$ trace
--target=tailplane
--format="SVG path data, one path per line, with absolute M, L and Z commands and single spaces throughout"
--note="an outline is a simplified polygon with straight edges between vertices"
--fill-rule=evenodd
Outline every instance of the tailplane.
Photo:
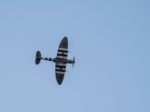
M 35 59 L 35 63 L 37 66 L 40 62 L 42 58 L 41 53 L 42 52 L 38 51 L 37 50 Z

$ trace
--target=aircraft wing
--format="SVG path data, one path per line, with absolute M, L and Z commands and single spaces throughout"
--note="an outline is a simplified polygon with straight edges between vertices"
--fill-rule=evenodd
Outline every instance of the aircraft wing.
M 60 44 L 58 49 L 57 56 L 56 58 L 60 59 L 64 59 L 62 60 L 67 59 L 68 53 L 68 41 L 67 37 L 64 37 Z M 56 79 L 59 85 L 62 84 L 64 77 L 64 76 L 66 69 L 66 64 L 62 63 L 56 63 L 55 67 Z
M 57 58 L 62 59 L 67 59 L 68 53 L 68 41 L 67 37 L 64 37 L 61 42 L 58 49 L 57 54 Z
M 63 81 L 65 72 L 66 70 L 66 64 L 63 64 L 59 63 L 55 65 L 56 79 L 58 84 L 61 85 Z

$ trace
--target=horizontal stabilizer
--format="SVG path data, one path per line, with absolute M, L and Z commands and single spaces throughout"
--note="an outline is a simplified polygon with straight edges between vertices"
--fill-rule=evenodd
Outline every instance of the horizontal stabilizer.
M 42 58 L 41 55 L 40 51 L 37 51 L 36 54 L 35 63 L 37 66 L 40 62 Z

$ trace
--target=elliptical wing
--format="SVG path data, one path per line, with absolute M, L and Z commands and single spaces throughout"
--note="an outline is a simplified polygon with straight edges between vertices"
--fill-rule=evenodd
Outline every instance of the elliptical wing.
M 67 37 L 64 37 L 61 42 L 58 49 L 57 54 L 57 58 L 60 59 L 67 59 L 68 53 L 68 41 Z
M 62 60 L 67 59 L 68 53 L 68 41 L 67 37 L 64 37 L 61 42 L 58 49 L 57 53 L 57 57 L 55 58 L 60 59 L 64 59 Z M 56 79 L 58 84 L 61 85 L 63 81 L 65 72 L 66 70 L 66 64 L 62 63 L 56 63 L 55 69 Z

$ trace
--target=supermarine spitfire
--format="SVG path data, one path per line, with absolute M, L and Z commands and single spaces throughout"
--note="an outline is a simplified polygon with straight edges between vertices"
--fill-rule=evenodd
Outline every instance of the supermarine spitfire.
M 55 73 L 57 82 L 60 86 L 62 84 L 66 70 L 66 65 L 68 64 L 72 64 L 74 67 L 75 62 L 75 58 L 72 59 L 74 60 L 67 59 L 68 53 L 68 41 L 67 37 L 64 37 L 60 43 L 60 45 L 59 45 L 56 58 L 46 58 L 48 57 L 44 58 L 42 57 L 40 51 L 37 51 L 36 53 L 35 64 L 37 65 L 39 64 L 41 60 L 51 61 L 55 63 Z

